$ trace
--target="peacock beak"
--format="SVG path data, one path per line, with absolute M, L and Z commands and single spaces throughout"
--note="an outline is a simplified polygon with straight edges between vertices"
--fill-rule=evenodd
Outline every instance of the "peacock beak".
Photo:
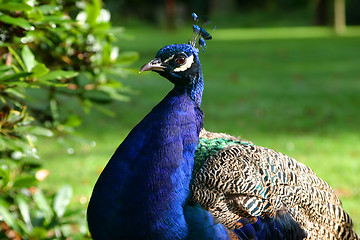
M 160 58 L 156 58 L 152 60 L 148 63 L 142 66 L 139 72 L 140 73 L 144 71 L 164 71 L 164 70 L 166 67 L 162 65 L 162 62 Z

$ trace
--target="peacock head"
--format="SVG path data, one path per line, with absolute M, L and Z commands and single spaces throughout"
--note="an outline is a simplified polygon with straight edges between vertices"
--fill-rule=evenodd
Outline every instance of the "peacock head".
M 186 85 L 190 83 L 193 78 L 199 76 L 201 73 L 201 67 L 199 59 L 199 50 L 190 44 L 176 44 L 170 45 L 164 47 L 157 52 L 155 58 L 141 68 L 139 72 L 146 71 L 153 71 L 158 73 L 162 76 L 166 78 L 176 85 Z
M 157 72 L 162 76 L 166 78 L 176 85 L 176 86 L 193 84 L 195 79 L 203 78 L 202 77 L 201 67 L 199 59 L 199 49 L 203 49 L 205 52 L 206 45 L 205 40 L 209 40 L 213 38 L 204 28 L 195 24 L 193 27 L 193 34 L 192 38 L 189 42 L 189 44 L 175 44 L 166 46 L 159 50 L 154 59 L 145 65 L 140 69 L 140 73 L 143 71 L 153 71 Z M 192 18 L 196 24 L 200 19 L 196 13 L 192 13 Z M 205 18 L 203 25 L 204 26 L 210 23 L 209 19 Z

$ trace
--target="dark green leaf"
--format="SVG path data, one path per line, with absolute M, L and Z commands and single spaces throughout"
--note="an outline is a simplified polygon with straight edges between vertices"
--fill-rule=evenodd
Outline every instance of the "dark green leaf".
M 90 99 L 92 101 L 99 103 L 108 103 L 112 101 L 112 98 L 106 93 L 102 91 L 96 90 L 89 90 L 91 91 L 86 91 L 83 96 L 86 98 Z
M 0 70 L 1 72 L 5 72 L 11 69 L 11 67 L 7 65 L 2 65 L 1 67 L 0 65 Z
M 9 88 L 7 89 L 6 90 L 7 94 L 14 96 L 18 98 L 25 98 L 25 95 L 17 90 L 21 90 L 20 89 L 14 88 Z
M 28 76 L 32 74 L 28 72 L 18 72 L 20 73 L 15 73 L 7 75 L 5 75 L 1 77 L 0 76 L 0 81 L 3 82 L 13 82 L 20 81 L 20 78 L 23 78 Z
M 107 95 L 113 99 L 121 101 L 128 101 L 129 99 L 128 97 L 121 94 L 117 91 L 118 90 L 112 87 L 106 86 L 100 86 L 98 89 L 102 91 L 107 93 Z
M 23 163 L 23 167 L 29 169 L 39 169 L 42 165 L 41 163 L 37 162 L 28 161 Z
M 0 189 L 7 185 L 9 183 L 10 179 L 10 171 L 11 170 L 7 169 L 0 168 Z
M 111 117 L 115 117 L 115 113 L 107 108 L 104 107 L 98 104 L 94 104 L 93 107 L 93 108 L 102 113 Z
M 26 188 L 30 187 L 35 186 L 38 184 L 38 180 L 34 177 L 36 176 L 27 176 L 23 177 L 20 177 L 15 180 L 13 187 L 20 188 Z
M 14 3 L 8 2 L 10 3 L 1 3 L 0 5 L 0 9 L 4 10 L 13 11 L 30 11 L 34 8 L 24 3 Z
M 7 15 L 0 15 L 0 21 L 2 21 L 9 24 L 21 27 L 22 28 L 27 30 L 31 29 L 32 25 L 30 24 L 28 20 L 25 19 L 20 17 L 14 18 Z
M 76 79 L 78 86 L 83 87 L 91 83 L 92 83 L 92 79 L 94 78 L 92 74 L 88 72 L 82 71 L 84 72 L 80 72 L 78 76 L 77 75 Z
M 57 79 L 59 80 L 65 78 L 72 78 L 78 75 L 78 72 L 74 71 L 54 70 L 56 71 L 52 71 L 38 78 L 39 81 L 45 81 Z
M 24 71 L 26 71 L 26 67 L 23 61 L 16 51 L 10 46 L 8 46 L 9 53 L 10 52 L 11 52 L 19 64 L 23 70 Z M 16 69 L 14 65 L 13 64 L 12 66 L 14 69 L 15 71 Z

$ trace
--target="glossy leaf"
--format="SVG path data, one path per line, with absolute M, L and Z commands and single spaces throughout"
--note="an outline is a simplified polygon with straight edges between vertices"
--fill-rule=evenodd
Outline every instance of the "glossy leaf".
M 125 64 L 130 64 L 134 62 L 139 59 L 139 54 L 137 52 L 127 51 L 128 52 L 124 52 L 120 54 L 117 58 L 116 62 L 118 63 Z
M 40 11 L 44 14 L 47 14 L 56 12 L 60 10 L 60 7 L 56 5 L 45 4 L 47 5 L 42 5 L 37 8 Z
M 121 94 L 115 89 L 111 87 L 106 86 L 102 86 L 98 88 L 100 89 L 98 90 L 104 91 L 102 92 L 107 93 L 108 96 L 114 99 L 116 99 L 120 101 L 127 101 L 129 100 L 128 97 Z
M 63 216 L 67 207 L 70 202 L 72 195 L 72 189 L 70 186 L 66 185 L 62 187 L 57 191 L 57 192 L 54 199 L 53 208 L 56 214 L 59 218 Z
M 32 74 L 28 72 L 20 72 L 18 73 L 14 73 L 7 75 L 5 75 L 0 77 L 0 81 L 6 83 L 4 84 L 9 83 L 10 83 L 18 81 L 20 81 L 20 79 L 28 76 Z
M 32 28 L 32 25 L 26 19 L 19 17 L 17 17 L 15 18 L 8 15 L 0 15 L 0 21 L 7 23 L 11 25 L 18 26 L 24 29 L 28 30 Z
M 43 192 L 39 189 L 38 188 L 36 192 L 33 197 L 33 198 L 35 202 L 43 214 L 44 214 L 46 222 L 49 224 L 54 214 Z
M 33 227 L 30 216 L 30 208 L 28 204 L 22 195 L 17 195 L 16 200 L 18 206 L 23 219 L 25 221 L 27 228 L 28 232 L 31 232 L 33 228 Z
M 38 126 L 32 126 L 27 129 L 27 132 L 31 133 L 31 134 L 44 136 L 48 137 L 52 137 L 54 135 L 52 131 L 46 128 Z
M 15 216 L 3 205 L 0 205 L 0 215 L 2 218 L 6 223 L 9 226 L 16 231 L 20 231 L 20 230 L 17 224 Z
M 6 88 L 6 93 L 10 95 L 10 96 L 14 96 L 20 99 L 27 97 L 21 92 L 20 93 L 20 89 L 12 88 L 8 88 L 7 90 Z
M 33 53 L 31 52 L 30 48 L 26 45 L 25 44 L 22 50 L 22 58 L 28 72 L 31 72 L 34 67 L 36 64 L 35 58 Z
M 13 54 L 13 55 L 17 61 L 18 63 L 24 71 L 26 71 L 26 67 L 22 59 L 21 58 L 14 49 L 10 46 L 8 48 L 9 52 Z M 15 70 L 16 70 L 13 65 L 12 65 Z
M 10 170 L 6 169 L 0 168 L 0 189 L 4 187 L 9 183 L 10 179 Z M 5 166 L 4 163 L 3 166 Z M 1 139 L 0 142 L 1 144 Z M 1 145 L 0 148 L 1 150 Z
M 44 18 L 44 16 L 41 11 L 40 12 L 37 8 L 33 8 L 35 9 L 32 9 L 32 11 L 28 11 L 26 12 L 27 18 L 32 20 L 33 21 L 42 21 Z
M 48 73 L 49 71 L 49 69 L 45 66 L 46 65 L 42 63 L 38 63 L 34 66 L 36 67 L 33 67 L 32 72 L 32 76 L 35 77 L 39 77 L 44 75 Z
M 35 186 L 37 185 L 38 181 L 34 176 L 26 176 L 24 177 L 20 177 L 15 180 L 13 187 L 20 188 L 26 188 L 30 187 Z
M 0 9 L 4 10 L 13 11 L 30 11 L 34 8 L 30 6 L 29 5 L 24 3 L 19 3 L 9 2 L 7 3 L 0 3 Z
M 54 71 L 48 72 L 48 73 L 38 78 L 39 81 L 44 81 L 57 79 L 59 80 L 65 78 L 72 78 L 78 75 L 78 72 L 74 71 L 54 70 L 56 71 Z
M 94 27 L 96 24 L 97 19 L 100 13 L 101 6 L 100 1 L 96 1 L 92 0 L 94 1 L 89 1 L 89 2 L 86 6 L 86 16 L 87 14 L 86 22 L 92 27 Z
M 0 100 L 3 104 L 0 116 L 0 146 L 2 166 L 0 170 L 0 185 L 2 192 L 0 196 L 0 218 L 17 232 L 19 239 L 76 239 L 74 232 L 76 223 L 70 222 L 69 218 L 78 218 L 80 213 L 76 211 L 65 215 L 73 191 L 67 186 L 60 189 L 54 197 L 38 189 L 39 182 L 33 175 L 42 162 L 29 162 L 30 157 L 38 158 L 36 136 L 58 136 L 59 141 L 73 135 L 76 127 L 81 125 L 82 119 L 79 109 L 87 113 L 92 109 L 113 116 L 113 112 L 101 105 L 116 100 L 127 100 L 120 91 L 124 86 L 113 78 L 119 79 L 129 72 L 127 65 L 138 57 L 136 53 L 119 53 L 119 48 L 112 46 L 116 37 L 126 38 L 123 27 L 113 28 L 110 21 L 110 12 L 102 8 L 101 0 L 80 1 L 70 9 L 68 4 L 63 5 L 53 0 L 49 5 L 37 0 L 31 1 L 31 5 L 26 1 L 0 1 L 0 21 L 5 30 L 2 36 L 6 37 L 6 42 L 0 42 L 4 55 L 0 60 L 0 79 L 3 93 Z M 73 12 L 85 11 L 83 22 L 73 19 Z M 79 239 L 83 239 L 87 230 L 81 230 Z M 82 219 L 82 229 L 87 225 Z M 76 106 L 79 101 L 82 105 Z

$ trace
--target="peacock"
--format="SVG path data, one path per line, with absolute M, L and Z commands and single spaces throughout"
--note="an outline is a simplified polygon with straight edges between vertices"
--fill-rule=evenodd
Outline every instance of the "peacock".
M 131 131 L 115 152 L 100 175 L 94 187 L 87 211 L 87 219 L 90 232 L 94 240 L 111 239 L 189 239 L 193 240 L 202 239 L 295 239 L 360 239 L 352 229 L 352 222 L 349 216 L 343 209 L 340 202 L 331 187 L 306 166 L 285 155 L 226 134 L 209 132 L 203 129 L 203 114 L 201 106 L 204 82 L 199 56 L 199 49 L 206 47 L 205 40 L 211 39 L 211 35 L 202 27 L 194 25 L 194 37 L 188 44 L 176 44 L 168 45 L 160 49 L 153 60 L 143 66 L 140 71 L 154 71 L 174 84 L 173 89 Z M 198 17 L 193 14 L 194 20 Z

